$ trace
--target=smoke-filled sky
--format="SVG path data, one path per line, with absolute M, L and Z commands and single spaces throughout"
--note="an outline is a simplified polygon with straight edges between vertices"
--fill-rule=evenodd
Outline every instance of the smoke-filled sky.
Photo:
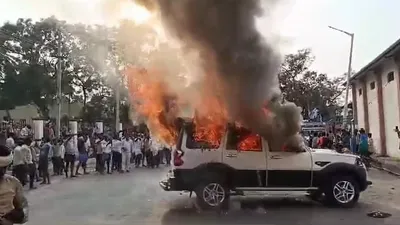
M 296 49 L 310 47 L 316 57 L 313 67 L 321 72 L 325 72 L 333 76 L 340 75 L 347 70 L 347 66 L 349 46 L 349 37 L 326 28 L 330 25 L 355 33 L 355 41 L 353 67 L 357 71 L 370 61 L 400 37 L 400 29 L 395 29 L 398 25 L 399 20 L 396 12 L 400 6 L 400 1 L 390 0 L 286 0 L 277 13 L 273 31 L 281 34 L 285 37 L 281 40 L 280 47 L 284 53 L 295 51 Z M 0 14 L 0 22 L 13 21 L 20 17 L 29 17 L 36 19 L 52 15 L 75 22 L 83 22 L 100 23 L 105 21 L 100 12 L 99 0 L 65 0 L 61 1 L 47 0 L 0 0 L 1 9 Z M 272 31 L 265 20 L 260 19 L 259 24 L 260 29 L 263 33 Z

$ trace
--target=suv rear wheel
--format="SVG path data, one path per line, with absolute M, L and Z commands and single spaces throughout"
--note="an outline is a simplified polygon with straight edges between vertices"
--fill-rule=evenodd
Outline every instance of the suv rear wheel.
M 357 202 L 359 198 L 360 192 L 359 185 L 353 177 L 349 176 L 335 176 L 331 179 L 331 183 L 326 187 L 324 192 L 326 197 L 327 203 L 331 205 L 348 208 L 354 206 Z
M 200 183 L 196 188 L 195 193 L 196 191 L 197 203 L 201 210 L 215 209 L 227 206 L 227 205 L 229 201 L 229 190 L 222 182 L 214 180 Z

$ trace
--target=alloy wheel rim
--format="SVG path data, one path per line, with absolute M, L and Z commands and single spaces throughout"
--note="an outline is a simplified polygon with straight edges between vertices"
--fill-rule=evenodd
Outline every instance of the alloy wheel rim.
M 217 206 L 225 200 L 225 196 L 226 194 L 224 189 L 220 184 L 216 183 L 211 183 L 204 187 L 203 192 L 203 200 L 209 205 L 214 207 Z
M 354 186 L 351 182 L 347 181 L 340 181 L 336 183 L 333 189 L 333 194 L 335 199 L 339 202 L 343 204 L 345 204 L 350 202 L 354 199 L 355 195 L 355 190 Z

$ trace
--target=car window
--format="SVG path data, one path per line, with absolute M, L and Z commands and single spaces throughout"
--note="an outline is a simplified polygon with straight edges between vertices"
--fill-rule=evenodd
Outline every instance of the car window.
M 280 148 L 272 148 L 268 151 L 273 152 L 291 152 L 295 153 L 304 152 L 306 151 L 306 149 L 305 145 L 300 147 L 301 148 L 296 148 L 287 146 L 283 145 L 285 146 L 281 146 L 283 147 L 279 149 Z
M 262 151 L 262 144 L 261 137 L 257 134 L 252 133 L 252 132 L 245 128 L 237 126 L 238 125 L 231 125 L 228 129 L 228 134 L 226 148 L 228 150 L 250 151 Z
M 191 149 L 218 149 L 220 145 L 221 140 L 216 144 L 217 143 L 212 144 L 207 141 L 203 140 L 198 140 L 200 139 L 196 138 L 195 131 L 195 125 L 193 124 L 189 124 L 185 126 L 185 130 L 187 135 L 186 144 L 186 148 Z

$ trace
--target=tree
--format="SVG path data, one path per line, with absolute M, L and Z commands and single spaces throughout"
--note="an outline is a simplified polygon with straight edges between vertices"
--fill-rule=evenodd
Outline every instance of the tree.
M 67 42 L 68 35 L 64 35 L 61 31 L 65 23 L 54 18 L 54 16 L 34 23 L 29 19 L 18 19 L 16 24 L 6 24 L 1 28 L 6 31 L 7 40 L 3 41 L 3 45 L 13 45 L 12 49 L 8 48 L 6 54 L 14 56 L 13 71 L 8 69 L 4 76 L 9 78 L 3 80 L 1 87 L 3 99 L 11 99 L 13 103 L 9 108 L 25 104 L 32 103 L 36 105 L 41 116 L 48 117 L 49 111 L 49 106 L 54 102 L 56 95 L 56 70 L 57 58 L 55 58 L 58 48 L 58 44 L 61 43 L 62 49 L 68 49 L 63 46 Z M 2 61 L 3 68 L 10 64 L 10 59 L 8 62 Z M 8 89 L 18 90 L 17 95 L 14 92 L 6 91 Z M 18 101 L 21 97 L 24 101 Z
M 310 70 L 309 68 L 314 60 L 309 49 L 298 50 L 297 54 L 290 54 L 286 56 L 280 70 L 279 77 L 281 88 L 284 98 L 295 103 L 303 109 L 303 115 L 306 119 L 313 108 L 318 108 L 321 114 L 325 118 L 331 118 L 335 116 L 335 112 L 339 106 L 338 98 L 342 93 L 344 89 L 342 85 L 345 77 L 330 78 L 325 74 Z

